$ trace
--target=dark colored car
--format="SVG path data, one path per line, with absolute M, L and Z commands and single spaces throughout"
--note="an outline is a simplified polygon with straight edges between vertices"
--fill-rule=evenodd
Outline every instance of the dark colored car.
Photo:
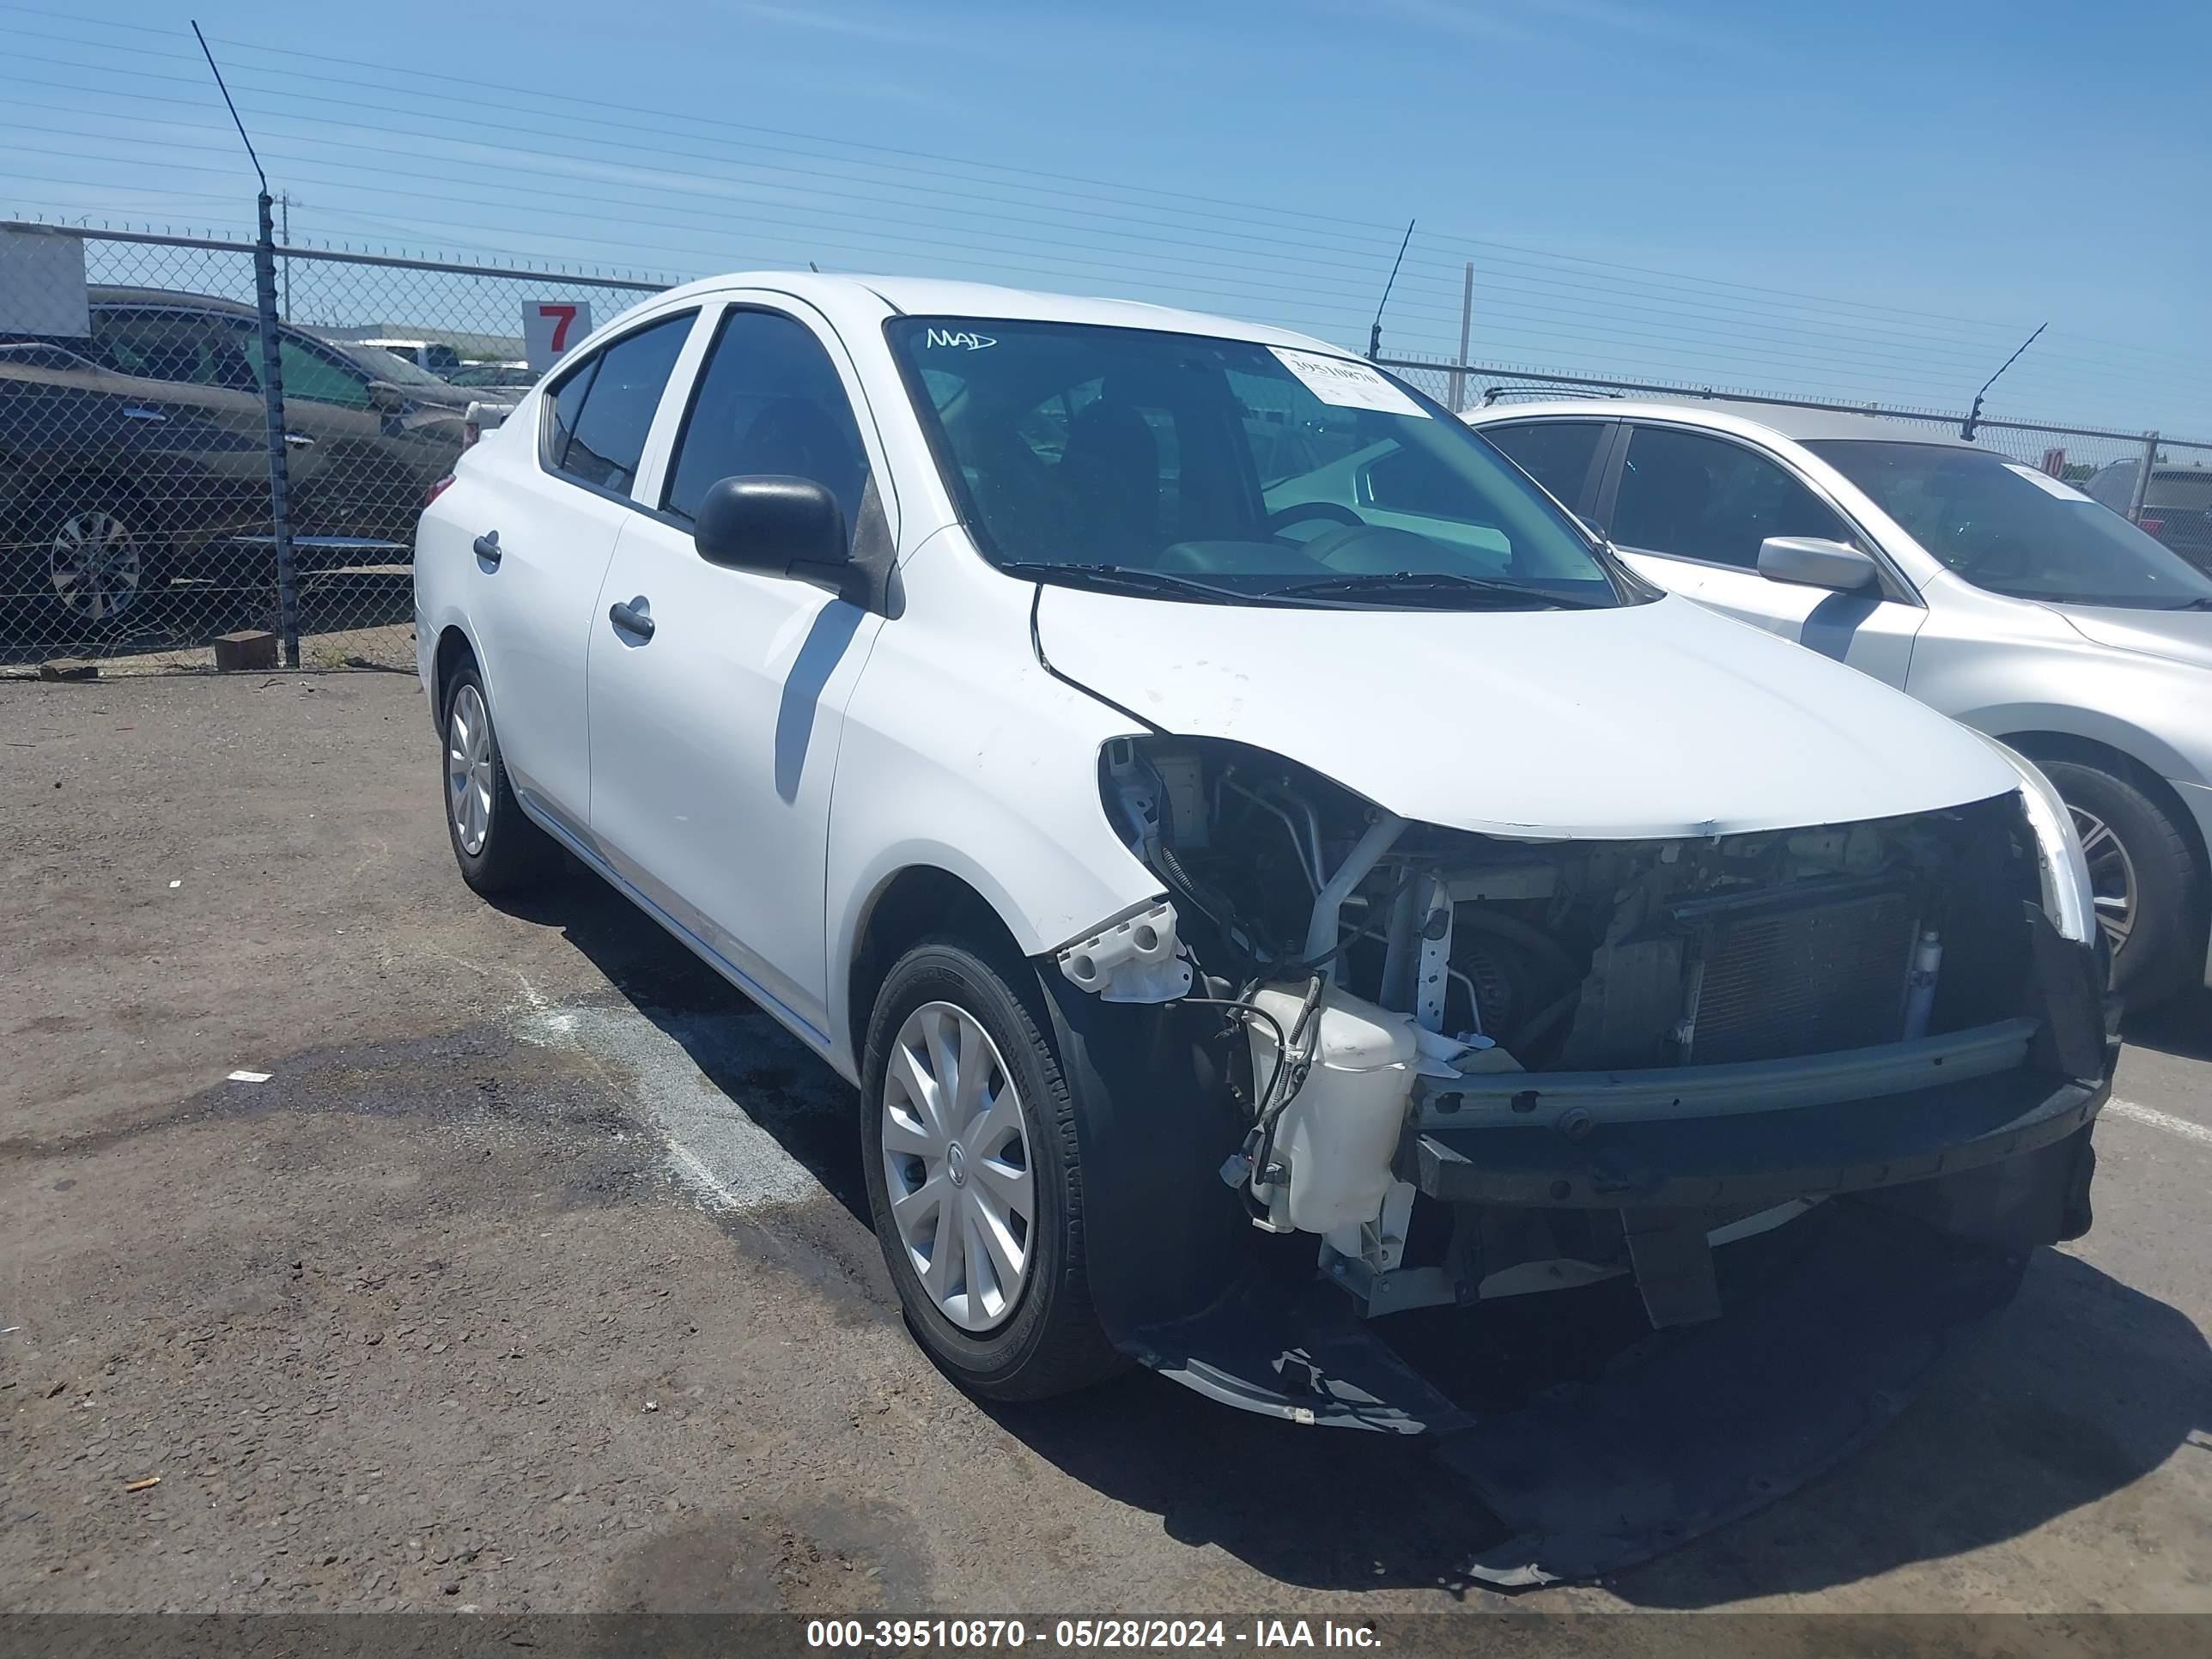
M 2138 526 L 2208 574 L 2212 574 L 2212 465 L 2179 461 L 2168 455 L 2153 467 L 2143 496 Z M 2134 459 L 2102 467 L 2082 488 L 2098 501 L 2124 514 L 2131 505 L 2142 462 Z
M 270 542 L 266 438 L 256 316 L 251 306 L 166 290 L 94 287 L 89 337 L 0 339 L 0 586 L 13 613 L 37 607 L 54 619 L 100 623 L 119 617 L 173 576 L 234 574 Z M 301 569 L 409 560 L 414 521 L 432 484 L 448 472 L 463 447 L 468 394 L 382 351 L 354 350 L 287 325 L 279 337 L 292 523 Z

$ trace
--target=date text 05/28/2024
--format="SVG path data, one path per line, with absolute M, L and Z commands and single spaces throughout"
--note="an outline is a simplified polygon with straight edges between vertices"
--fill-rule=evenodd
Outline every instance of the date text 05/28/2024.
M 1372 1650 L 1380 1646 L 1378 1633 L 1370 1624 L 1340 1624 L 1334 1621 L 1257 1618 L 1241 1622 L 1221 1619 L 1063 1618 L 1032 1632 L 1023 1620 L 980 1618 L 912 1620 L 812 1620 L 806 1624 L 806 1644 L 811 1648 L 866 1651 L 1003 1649 L 1158 1650 L 1196 1648 L 1291 1649 L 1316 1648 Z

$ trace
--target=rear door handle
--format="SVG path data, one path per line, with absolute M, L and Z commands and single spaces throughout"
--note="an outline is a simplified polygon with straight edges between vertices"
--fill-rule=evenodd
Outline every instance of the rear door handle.
M 316 441 L 313 436 L 302 434 L 285 433 L 283 441 L 288 447 L 301 448 L 314 447 Z
M 498 532 L 495 530 L 480 534 L 474 538 L 473 550 L 479 559 L 496 567 L 503 555 L 498 541 Z
M 655 624 L 647 611 L 627 603 L 617 602 L 610 606 L 609 617 L 617 629 L 634 635 L 642 641 L 648 641 L 653 635 Z
M 160 410 L 139 406 L 125 406 L 121 411 L 126 417 L 137 420 L 156 422 L 165 422 L 170 418 L 167 413 Z

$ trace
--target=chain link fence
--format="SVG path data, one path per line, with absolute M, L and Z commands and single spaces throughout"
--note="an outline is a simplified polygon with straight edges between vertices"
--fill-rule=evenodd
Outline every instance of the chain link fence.
M 203 670 L 223 662 L 411 669 L 413 526 L 428 495 L 483 426 L 498 421 L 532 380 L 526 331 L 554 351 L 664 286 L 656 283 L 218 240 L 0 224 L 0 660 L 21 665 L 67 658 L 100 659 L 109 670 Z M 257 290 L 258 251 L 270 276 L 266 319 Z
M 1979 417 L 1973 422 L 1972 442 L 2066 483 L 2125 516 L 2209 574 L 2212 574 L 2212 442 L 2170 438 L 2155 432 L 2139 433 Z M 1899 423 L 1901 437 L 1917 432 L 1961 437 L 1968 417 L 1964 413 L 1779 397 L 1749 390 L 1662 381 L 1562 375 L 1413 356 L 1376 359 L 1455 411 L 1504 403 L 1638 398 L 1673 402 L 1713 401 L 1825 410 L 1875 416 Z
M 159 672 L 280 660 L 311 667 L 410 667 L 412 528 L 427 496 L 480 428 L 512 407 L 550 355 L 665 285 L 643 278 L 471 264 L 241 241 L 0 222 L 0 661 L 21 665 L 72 657 Z M 2212 573 L 2212 444 L 2111 430 L 1981 419 L 1974 441 L 2081 488 Z M 1636 380 L 1605 380 L 1417 356 L 1379 360 L 1455 409 L 1534 398 L 1648 397 L 1805 404 L 1742 390 Z M 1959 433 L 1960 414 L 1848 403 L 1815 404 L 1894 420 L 1903 428 Z

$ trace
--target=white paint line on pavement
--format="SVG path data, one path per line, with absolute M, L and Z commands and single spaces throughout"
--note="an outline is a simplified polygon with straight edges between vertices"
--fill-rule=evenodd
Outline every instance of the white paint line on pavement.
M 2106 1110 L 2112 1114 L 2204 1145 L 2212 1146 L 2212 1128 L 2187 1119 L 2116 1097 L 2108 1101 Z
M 740 1197 L 716 1177 L 702 1159 L 687 1146 L 672 1140 L 669 1144 L 670 1158 L 680 1178 L 684 1180 L 711 1208 L 737 1210 L 746 1207 Z
M 515 1029 L 522 1039 L 581 1052 L 592 1060 L 666 1144 L 671 1175 L 708 1208 L 741 1212 L 824 1194 L 813 1176 L 757 1118 L 834 1105 L 844 1085 L 817 1060 L 761 1018 L 734 1014 L 688 1013 L 666 1017 L 667 1029 L 631 1006 L 553 1009 L 541 1000 Z M 757 1098 L 734 1098 L 702 1070 L 702 1063 L 726 1078 L 765 1070 L 792 1076 L 789 1085 L 761 1084 Z

